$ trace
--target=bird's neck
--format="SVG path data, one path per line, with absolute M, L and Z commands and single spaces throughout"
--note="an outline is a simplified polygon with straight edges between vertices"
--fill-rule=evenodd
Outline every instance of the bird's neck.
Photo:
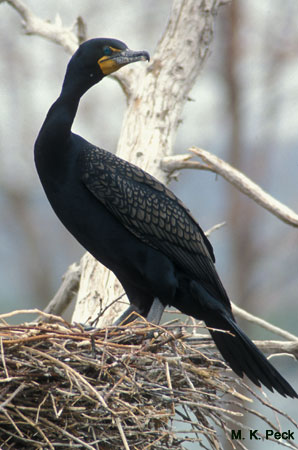
M 52 106 L 49 111 L 47 117 L 45 121 L 46 126 L 50 127 L 51 129 L 55 129 L 55 133 L 59 139 L 67 139 L 71 133 L 71 129 L 78 107 L 80 100 L 82 96 L 87 90 L 90 86 L 83 86 L 78 83 L 73 83 L 67 82 L 67 78 L 65 78 L 62 89 L 60 95 L 56 101 Z
M 86 82 L 78 77 L 71 77 L 71 74 L 66 73 L 65 79 L 63 85 L 60 95 L 51 107 L 46 117 L 36 141 L 34 150 L 36 167 L 40 176 L 45 173 L 45 177 L 54 172 L 58 178 L 58 171 L 62 177 L 67 169 L 71 151 L 73 159 L 75 158 L 74 151 L 72 144 L 72 135 L 71 130 L 81 97 L 94 83 Z
M 47 129 L 51 134 L 54 139 L 59 139 L 60 142 L 64 141 L 68 139 L 71 133 L 71 129 L 76 115 L 80 100 L 81 96 L 75 92 L 71 92 L 71 90 L 65 90 L 63 89 L 59 97 L 51 107 L 48 113 L 43 126 L 47 132 Z
M 41 128 L 37 142 L 42 149 L 48 149 L 53 152 L 57 148 L 67 150 L 67 143 L 71 135 L 71 128 L 79 105 L 80 99 L 89 88 L 99 80 L 89 79 L 80 77 L 80 74 L 73 74 L 67 70 L 60 95 L 53 105 L 51 107 Z

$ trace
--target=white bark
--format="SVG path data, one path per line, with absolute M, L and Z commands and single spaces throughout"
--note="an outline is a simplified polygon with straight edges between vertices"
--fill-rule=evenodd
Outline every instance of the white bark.
M 80 23 L 81 19 L 78 19 L 76 23 L 70 27 L 66 27 L 62 25 L 60 17 L 57 15 L 54 23 L 42 19 L 35 15 L 29 7 L 21 0 L 6 0 L 6 2 L 12 6 L 21 16 L 23 20 L 23 26 L 26 34 L 31 35 L 38 35 L 54 42 L 62 46 L 70 53 L 74 53 L 79 45 L 80 38 L 79 33 L 74 33 L 74 28 L 76 27 L 80 28 Z
M 170 173 L 183 169 L 187 169 L 210 170 L 220 175 L 240 191 L 249 197 L 261 206 L 266 209 L 284 222 L 295 227 L 298 227 L 298 214 L 263 190 L 260 186 L 255 183 L 244 174 L 216 156 L 205 150 L 195 147 L 190 148 L 191 151 L 202 159 L 203 163 L 196 161 L 190 161 L 192 156 L 190 154 L 165 157 L 162 162 L 163 169 Z
M 220 3 L 218 0 L 174 0 L 172 10 L 168 24 L 149 65 L 140 65 L 126 68 L 126 79 L 131 78 L 127 107 L 119 140 L 117 154 L 127 160 L 143 168 L 160 180 L 166 183 L 166 174 L 161 167 L 160 162 L 163 157 L 171 155 L 174 141 L 182 109 L 188 97 L 190 91 L 209 53 L 209 47 L 213 37 L 214 18 Z M 103 300 L 103 307 L 118 297 L 122 289 L 116 281 L 114 275 L 110 273 L 90 255 L 86 253 L 81 262 L 82 272 L 77 304 L 73 316 L 73 321 L 80 322 L 92 321 L 97 315 L 100 304 L 99 295 Z M 114 321 L 116 313 L 113 305 L 100 320 L 97 326 L 107 325 Z M 117 308 L 117 315 L 126 308 L 121 300 L 121 304 L 115 304 Z

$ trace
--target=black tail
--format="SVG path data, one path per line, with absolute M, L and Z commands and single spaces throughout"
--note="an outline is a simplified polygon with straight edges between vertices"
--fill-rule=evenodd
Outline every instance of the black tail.
M 298 395 L 288 382 L 284 379 L 263 354 L 238 326 L 235 321 L 231 312 L 224 305 L 220 303 L 211 296 L 200 286 L 196 282 L 192 282 L 192 294 L 196 293 L 196 301 L 199 296 L 199 303 L 204 313 L 200 315 L 208 327 L 230 332 L 231 334 L 218 331 L 209 330 L 216 345 L 223 357 L 235 373 L 241 377 L 245 374 L 254 383 L 258 386 L 264 385 L 271 391 L 275 390 L 286 397 L 298 398 Z
M 207 327 L 217 328 L 229 331 L 234 334 L 232 335 L 222 332 L 210 331 L 216 345 L 223 357 L 229 364 L 235 373 L 241 377 L 245 374 L 254 383 L 259 386 L 262 384 L 272 391 L 274 389 L 282 395 L 294 398 L 298 398 L 297 394 L 290 384 L 286 381 L 266 358 L 260 350 L 253 343 L 237 325 L 232 319 L 228 318 L 219 317 L 218 320 L 206 320 Z M 217 326 L 215 327 L 215 322 L 218 322 Z

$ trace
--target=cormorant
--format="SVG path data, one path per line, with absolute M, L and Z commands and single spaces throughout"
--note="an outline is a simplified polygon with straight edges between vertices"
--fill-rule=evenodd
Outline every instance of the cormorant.
M 233 371 L 241 377 L 246 374 L 250 380 L 258 386 L 262 383 L 270 390 L 274 389 L 284 396 L 298 397 L 295 391 L 236 324 L 228 297 L 214 266 L 215 260 L 212 246 L 202 230 L 183 203 L 166 187 L 150 175 L 139 168 L 100 148 L 96 147 L 71 131 L 80 99 L 86 91 L 106 76 L 127 64 L 142 60 L 149 60 L 149 54 L 144 51 L 136 52 L 129 50 L 123 42 L 114 39 L 98 38 L 84 42 L 73 55 L 68 65 L 60 96 L 49 110 L 35 143 L 35 161 L 38 173 L 48 199 L 60 220 L 79 242 L 99 261 L 115 273 L 122 284 L 130 301 L 130 306 L 120 320 L 129 320 L 129 314 L 136 312 L 152 321 L 159 322 L 165 305 L 172 305 L 184 313 L 205 322 L 220 352 Z

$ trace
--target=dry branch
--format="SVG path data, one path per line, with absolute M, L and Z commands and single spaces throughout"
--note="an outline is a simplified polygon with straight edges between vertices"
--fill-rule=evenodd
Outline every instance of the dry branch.
M 61 20 L 58 15 L 54 23 L 41 19 L 33 13 L 33 12 L 22 0 L 5 0 L 10 5 L 19 13 L 23 20 L 23 26 L 26 34 L 31 35 L 38 35 L 60 45 L 69 53 L 74 53 L 82 38 L 82 18 L 77 19 L 76 23 L 69 27 L 64 27 L 61 22 Z M 75 34 L 75 28 L 77 28 L 76 32 Z
M 261 416 L 255 409 L 260 401 L 273 410 L 287 418 L 291 429 L 297 425 L 293 419 L 267 403 L 265 399 L 254 394 L 241 379 L 231 377 L 226 374 L 225 364 L 218 359 L 207 338 L 190 341 L 191 336 L 170 325 L 155 328 L 146 322 L 139 322 L 133 326 L 117 328 L 112 327 L 91 332 L 87 332 L 69 324 L 61 325 L 56 324 L 6 325 L 0 326 L 2 366 L 0 370 L 0 440 L 5 450 L 17 448 L 81 448 L 106 450 L 114 448 L 160 450 L 172 448 L 183 449 L 186 442 L 197 442 L 202 448 L 223 449 L 215 428 L 218 424 L 223 428 L 226 438 L 231 442 L 231 428 L 247 428 L 242 416 L 248 411 L 251 418 Z M 261 417 L 264 425 L 278 431 L 278 423 L 272 423 L 265 417 Z
M 195 161 L 190 161 L 192 155 L 179 155 L 167 157 L 163 159 L 162 164 L 163 169 L 169 173 L 182 169 L 188 169 L 209 170 L 221 176 L 239 190 L 252 199 L 261 206 L 273 214 L 281 220 L 286 223 L 293 226 L 298 227 L 298 214 L 288 207 L 274 198 L 240 171 L 231 166 L 221 159 L 207 151 L 193 146 L 190 150 L 191 151 L 202 159 L 203 163 Z
M 278 356 L 282 355 L 291 357 L 298 360 L 298 341 L 263 340 L 253 340 L 254 344 L 260 349 L 261 349 L 263 353 L 268 354 L 270 358 L 274 356 Z M 207 336 L 203 334 L 192 334 L 192 337 L 186 338 L 187 342 L 193 343 Z M 208 348 L 217 348 L 212 340 L 206 344 L 206 343 L 201 347 Z
M 44 20 L 35 15 L 31 9 L 21 0 L 2 0 L 3 3 L 5 1 L 9 4 L 19 13 L 23 20 L 22 23 L 24 30 L 27 35 L 34 35 L 42 37 L 63 47 L 69 54 L 73 54 L 79 45 L 87 39 L 86 25 L 82 17 L 77 17 L 75 23 L 70 26 L 64 26 L 58 14 L 53 24 L 48 20 Z M 112 78 L 118 81 L 128 99 L 132 93 L 132 87 L 136 74 L 137 70 L 134 66 L 129 69 L 125 68 L 124 71 L 112 75 Z
M 234 314 L 239 318 L 244 319 L 252 323 L 256 324 L 273 333 L 291 341 L 298 342 L 298 337 L 290 333 L 289 332 L 278 327 L 273 325 L 265 320 L 253 315 L 249 313 L 243 309 L 232 303 L 232 309 Z
M 76 297 L 79 285 L 81 270 L 80 272 L 80 267 L 77 263 L 73 263 L 68 269 L 66 273 L 64 274 L 62 283 L 59 288 L 57 292 L 53 298 L 44 310 L 44 313 L 49 314 L 62 315 L 63 313 L 74 298 Z M 37 321 L 38 320 L 49 321 L 51 320 L 45 315 L 38 317 Z

